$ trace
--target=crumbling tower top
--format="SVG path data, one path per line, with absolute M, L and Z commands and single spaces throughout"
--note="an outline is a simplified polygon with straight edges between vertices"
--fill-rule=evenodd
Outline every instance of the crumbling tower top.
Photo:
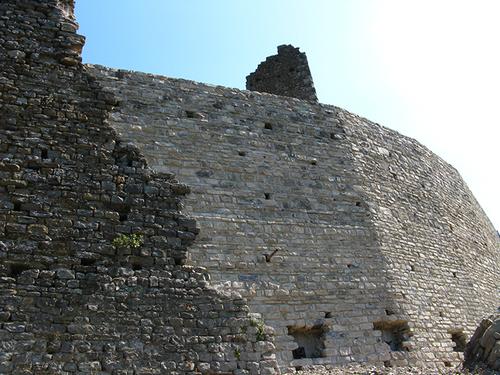
M 306 54 L 291 45 L 282 45 L 277 47 L 279 54 L 267 57 L 265 61 L 259 64 L 255 72 L 247 76 L 246 88 L 252 91 L 256 91 L 291 97 L 316 102 L 318 101 L 311 74 L 308 64 Z
M 75 20 L 74 7 L 75 7 L 74 0 L 56 0 L 55 3 L 56 7 L 57 7 L 62 10 L 66 18 L 70 19 L 74 21 Z

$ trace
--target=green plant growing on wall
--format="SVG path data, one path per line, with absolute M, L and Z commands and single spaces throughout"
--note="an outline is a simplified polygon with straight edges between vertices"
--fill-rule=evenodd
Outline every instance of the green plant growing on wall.
M 265 330 L 265 325 L 263 321 L 261 320 L 256 319 L 252 319 L 250 322 L 250 325 L 254 327 L 256 327 L 257 331 L 256 336 L 257 341 L 263 341 L 266 339 Z
M 256 337 L 257 341 L 264 341 L 266 337 L 265 338 L 264 326 L 263 322 L 261 322 L 262 324 L 257 326 L 257 332 Z
M 144 241 L 144 238 L 142 234 L 138 234 L 134 233 L 129 235 L 125 234 L 121 234 L 113 239 L 112 243 L 115 248 L 138 248 L 143 245 Z
M 235 348 L 234 350 L 234 354 L 237 360 L 240 360 L 241 356 L 241 352 L 239 348 Z

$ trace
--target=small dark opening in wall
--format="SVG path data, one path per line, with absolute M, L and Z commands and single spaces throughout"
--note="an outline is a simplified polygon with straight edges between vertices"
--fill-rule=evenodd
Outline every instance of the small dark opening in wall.
M 96 260 L 95 259 L 87 258 L 82 258 L 80 261 L 81 265 L 84 266 L 91 266 L 95 264 L 96 262 Z
M 310 164 L 313 165 L 317 165 L 317 160 L 311 160 Z
M 288 326 L 288 334 L 293 337 L 295 341 L 298 345 L 297 349 L 292 350 L 293 359 L 310 358 L 319 358 L 323 356 L 322 352 L 324 348 L 324 334 L 326 330 L 323 324 L 311 327 L 304 327 Z
M 302 371 L 303 370 L 303 366 L 295 366 L 295 370 L 298 371 Z
M 271 194 L 269 193 L 264 193 L 265 198 L 266 200 L 270 200 L 271 198 Z
M 441 310 L 439 313 L 439 317 L 444 317 L 444 314 Z
M 41 152 L 41 158 L 43 159 L 47 159 L 48 157 L 48 150 L 44 149 L 42 149 Z
M 392 363 L 390 362 L 392 361 L 386 360 L 388 361 L 384 361 L 384 367 L 393 367 Z
M 298 348 L 293 350 L 292 353 L 294 359 L 298 359 L 307 358 L 306 355 L 306 353 L 304 347 L 300 347 Z
M 241 156 L 246 156 L 246 152 L 244 151 L 238 151 L 238 155 Z
M 355 204 L 357 207 L 361 206 L 361 203 L 360 202 L 356 202 Z
M 264 128 L 268 130 L 272 130 L 273 128 L 272 124 L 268 122 L 266 122 L 264 126 Z
M 124 72 L 122 71 L 117 71 L 115 74 L 116 77 L 120 79 L 124 78 L 125 76 Z
M 30 269 L 30 267 L 24 264 L 18 263 L 12 263 L 8 265 L 8 276 L 14 278 L 16 278 L 23 272 Z
M 389 315 L 394 315 L 394 311 L 390 310 L 391 309 L 386 309 L 385 311 L 386 315 L 391 316 Z
M 120 222 L 124 222 L 128 220 L 129 219 L 128 216 L 130 212 L 131 209 L 130 206 L 129 206 L 125 204 L 121 204 L 123 205 L 115 206 L 115 208 L 118 212 L 119 216 L 119 220 Z
M 180 266 L 185 264 L 185 259 L 181 257 L 174 257 L 174 264 L 178 266 Z
M 332 312 L 326 312 L 325 314 L 325 318 L 332 318 Z
M 128 160 L 127 163 L 127 165 L 128 167 L 132 167 L 133 165 L 133 161 L 132 160 Z
M 398 320 L 396 321 L 381 321 L 373 323 L 374 330 L 379 330 L 382 334 L 381 338 L 385 343 L 389 345 L 391 351 L 408 351 L 404 344 L 409 338 L 412 335 L 407 321 Z
M 452 274 L 454 278 L 457 278 L 457 272 L 453 272 Z
M 410 271 L 415 271 L 415 269 L 414 265 L 410 265 Z
M 187 118 L 196 118 L 196 112 L 188 110 L 186 110 L 185 113 Z
M 140 263 L 135 262 L 133 263 L 132 264 L 132 270 L 136 271 L 141 270 L 143 269 L 143 265 Z
M 445 361 L 443 362 L 445 367 L 452 367 L 452 366 L 451 362 L 447 361 Z
M 122 263 L 124 267 L 130 267 L 132 270 L 137 271 L 145 269 L 154 265 L 154 260 L 152 257 L 130 256 L 129 255 Z
M 454 352 L 464 352 L 467 342 L 467 337 L 463 331 L 464 330 L 458 329 L 452 329 L 454 330 L 449 330 L 448 333 L 451 334 L 451 339 L 455 344 L 454 348 L 453 349 Z
M 13 210 L 16 211 L 21 211 L 21 202 L 14 202 L 14 205 Z
M 197 177 L 203 178 L 210 177 L 213 173 L 212 171 L 208 170 L 200 170 L 195 173 Z
M 219 110 L 224 108 L 224 104 L 222 102 L 218 101 L 214 103 L 213 106 L 214 108 L 219 109 Z

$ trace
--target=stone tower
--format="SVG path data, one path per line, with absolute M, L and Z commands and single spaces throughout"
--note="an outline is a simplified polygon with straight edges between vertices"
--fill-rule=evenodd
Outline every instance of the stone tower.
M 291 45 L 282 45 L 278 47 L 278 54 L 269 57 L 259 65 L 255 72 L 247 76 L 246 88 L 252 91 L 265 92 L 273 94 L 291 97 L 314 102 L 318 101 L 307 59 L 306 54 Z

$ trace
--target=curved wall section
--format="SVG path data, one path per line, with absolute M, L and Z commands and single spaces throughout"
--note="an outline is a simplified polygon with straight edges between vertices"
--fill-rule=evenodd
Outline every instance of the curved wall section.
M 414 338 L 410 355 L 425 361 L 431 358 L 444 358 L 452 349 L 461 359 L 463 350 L 457 351 L 461 346 L 458 337 L 470 338 L 481 318 L 496 309 L 499 301 L 500 279 L 499 271 L 500 257 L 499 239 L 497 233 L 457 171 L 451 166 L 414 140 L 344 111 L 340 116 L 342 123 L 351 124 L 352 142 L 356 149 L 354 163 L 363 179 L 362 185 L 372 212 L 382 254 L 389 261 L 390 293 L 395 295 L 397 308 L 395 314 L 404 313 L 413 326 Z
M 282 367 L 312 364 L 374 361 L 395 365 L 412 364 L 442 366 L 458 361 L 461 355 L 456 346 L 457 337 L 468 336 L 485 311 L 494 309 L 498 291 L 498 240 L 490 224 L 457 173 L 445 163 L 416 142 L 332 106 L 316 105 L 295 99 L 212 86 L 146 74 L 88 66 L 89 71 L 120 100 L 120 107 L 112 114 L 112 125 L 120 135 L 140 148 L 155 170 L 175 172 L 181 181 L 192 186 L 192 193 L 186 201 L 186 209 L 200 224 L 200 233 L 188 261 L 208 268 L 214 285 L 241 292 L 248 300 L 251 309 L 276 329 L 278 358 Z

